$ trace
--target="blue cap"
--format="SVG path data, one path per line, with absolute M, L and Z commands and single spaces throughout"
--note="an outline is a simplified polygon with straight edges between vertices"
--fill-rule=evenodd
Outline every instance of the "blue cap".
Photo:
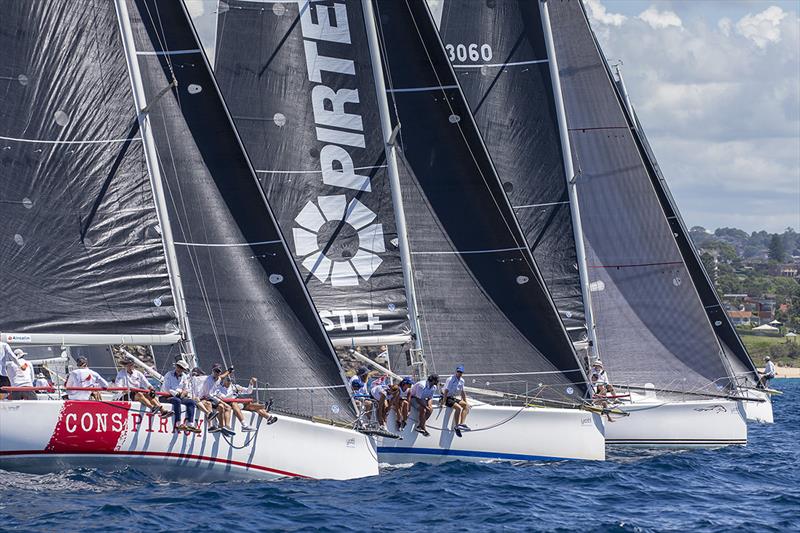
M 354 388 L 360 388 L 364 386 L 364 384 L 360 379 L 356 378 L 351 381 L 351 386 Z
M 464 366 L 462 365 L 460 365 L 456 367 L 456 372 L 464 372 Z
M 405 377 L 401 380 L 400 385 L 404 384 L 413 385 L 413 382 L 411 378 L 409 377 Z

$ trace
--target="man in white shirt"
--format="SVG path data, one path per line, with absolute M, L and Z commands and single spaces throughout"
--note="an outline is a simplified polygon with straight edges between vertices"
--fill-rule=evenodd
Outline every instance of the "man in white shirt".
M 419 381 L 412 386 L 410 391 L 411 403 L 411 408 L 417 410 L 418 416 L 418 424 L 414 430 L 426 437 L 431 436 L 426 427 L 426 422 L 432 413 L 433 409 L 432 402 L 434 395 L 438 392 L 439 378 L 437 374 L 430 374 L 426 381 Z
M 375 381 L 371 388 L 370 393 L 377 406 L 377 421 L 381 429 L 385 431 L 387 430 L 386 423 L 389 407 L 389 397 L 398 390 L 398 387 L 390 385 L 384 378 L 379 381 Z
M 101 400 L 101 396 L 99 391 L 80 390 L 68 390 L 72 388 L 84 389 L 89 388 L 107 388 L 110 384 L 96 372 L 88 368 L 88 359 L 82 355 L 76 358 L 77 368 L 71 371 L 67 377 L 66 386 L 69 400 Z
M 406 426 L 409 413 L 409 402 L 410 390 L 413 385 L 413 381 L 408 377 L 404 377 L 398 385 L 398 390 L 392 396 L 390 401 L 392 409 L 394 407 L 397 417 L 397 430 L 399 431 L 403 430 Z
M 132 390 L 123 395 L 123 400 L 130 401 L 137 401 L 150 409 L 153 414 L 159 414 L 167 417 L 170 413 L 162 407 L 158 401 L 155 393 L 155 389 L 140 370 L 134 368 L 134 360 L 126 356 L 120 361 L 123 367 L 118 373 L 115 379 L 115 385 L 118 387 L 124 387 Z
M 252 394 L 253 388 L 256 382 L 256 377 L 251 378 L 248 388 L 243 387 L 232 382 L 231 376 L 228 372 L 225 377 L 221 378 L 211 391 L 211 396 L 218 399 L 224 404 L 228 406 L 230 410 L 223 413 L 224 418 L 223 423 L 222 432 L 232 436 L 236 434 L 229 426 L 231 421 L 230 414 L 231 410 L 242 426 L 242 431 L 247 432 L 257 431 L 256 429 L 246 424 L 244 418 L 240 403 L 233 401 L 228 403 L 224 400 L 235 400 L 241 396 Z M 271 417 L 267 415 L 268 420 Z
M 15 358 L 12 348 L 7 343 L 0 341 L 0 388 L 12 386 L 6 371 L 6 362 Z M 1 388 L 0 391 L 0 400 L 5 398 L 6 394 Z
M 776 368 L 770 357 L 766 355 L 765 360 L 765 367 L 763 372 L 759 372 L 760 376 L 757 386 L 760 388 L 768 388 L 770 380 L 775 378 Z
M 23 351 L 18 349 L 13 351 L 11 357 L 6 357 L 5 371 L 12 387 L 33 387 L 34 377 L 33 365 L 24 358 L 27 354 Z M 18 391 L 11 394 L 11 398 L 17 400 L 37 400 L 36 393 L 32 390 L 26 390 L 24 391 Z
M 466 397 L 464 388 L 465 384 L 463 377 L 464 367 L 460 364 L 456 369 L 455 373 L 449 377 L 445 383 L 442 393 L 442 398 L 440 404 L 453 409 L 453 430 L 459 438 L 462 436 L 462 431 L 469 431 L 469 427 L 465 423 L 466 418 L 470 409 Z
M 175 362 L 175 368 L 164 375 L 164 380 L 162 386 L 162 391 L 171 394 L 163 400 L 171 404 L 173 412 L 175 429 L 179 431 L 188 431 L 198 433 L 202 431 L 194 425 L 196 401 L 189 397 L 188 384 L 188 376 L 189 365 L 182 358 Z M 183 405 L 186 409 L 186 416 L 183 423 L 181 423 L 181 409 Z

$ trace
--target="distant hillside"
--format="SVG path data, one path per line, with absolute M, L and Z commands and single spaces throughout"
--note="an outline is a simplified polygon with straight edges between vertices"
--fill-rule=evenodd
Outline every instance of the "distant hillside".
M 690 237 L 698 248 L 704 248 L 721 244 L 727 244 L 733 247 L 738 257 L 742 259 L 769 259 L 770 245 L 775 237 L 781 242 L 784 254 L 783 260 L 792 256 L 800 256 L 800 235 L 791 228 L 787 228 L 782 234 L 772 234 L 765 231 L 754 232 L 749 234 L 742 230 L 735 228 L 719 228 L 711 232 L 701 226 L 695 226 L 690 229 Z

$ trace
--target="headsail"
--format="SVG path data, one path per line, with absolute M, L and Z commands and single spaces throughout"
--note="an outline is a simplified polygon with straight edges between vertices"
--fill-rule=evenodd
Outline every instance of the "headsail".
M 332 348 L 243 149 L 181 2 L 150 0 L 129 1 L 129 14 L 151 123 L 166 192 L 195 350 L 205 365 L 215 360 L 234 365 L 241 381 L 256 376 L 279 407 L 302 414 L 348 419 L 353 417 L 353 406 Z
M 538 3 L 534 1 L 501 0 L 493 3 L 443 0 L 440 31 L 447 52 L 501 180 L 542 275 L 565 325 L 575 341 L 586 337 L 584 308 L 561 148 L 551 80 Z
M 617 84 L 618 94 L 623 100 L 629 119 L 634 126 L 634 135 L 638 143 L 660 202 L 669 222 L 686 265 L 714 330 L 723 348 L 725 356 L 735 379 L 740 383 L 754 386 L 758 380 L 758 374 L 755 365 L 730 320 L 722 304 L 711 280 L 688 233 L 687 227 L 681 215 L 635 111 L 620 86 L 621 77 Z
M 5 305 L 0 306 L 0 332 L 18 334 L 11 341 L 38 342 L 45 337 L 54 343 L 90 343 L 104 335 L 100 342 L 175 342 L 180 339 L 163 247 L 149 180 L 113 3 L 82 0 L 59 2 L 35 0 L 4 3 L 0 32 L 0 132 L 0 291 Z
M 514 394 L 543 396 L 549 398 L 580 398 L 585 391 L 585 380 L 569 340 L 530 253 L 452 69 L 424 0 L 379 0 L 375 2 L 381 32 L 390 104 L 396 111 L 400 126 L 398 141 L 401 150 L 401 178 L 426 360 L 430 369 L 449 374 L 458 363 L 464 363 L 477 386 Z
M 652 183 L 601 52 L 594 39 L 581 3 L 577 1 L 548 1 L 578 183 L 599 352 L 614 379 L 622 383 L 640 385 L 648 382 L 665 389 L 709 389 L 727 384 L 728 371 L 722 357 L 720 347 Z
M 328 332 L 337 344 L 361 343 L 386 344 L 405 342 L 410 338 L 402 273 L 372 72 L 360 0 L 269 3 L 247 0 L 230 0 L 220 12 L 216 40 L 215 75 L 249 154 Z

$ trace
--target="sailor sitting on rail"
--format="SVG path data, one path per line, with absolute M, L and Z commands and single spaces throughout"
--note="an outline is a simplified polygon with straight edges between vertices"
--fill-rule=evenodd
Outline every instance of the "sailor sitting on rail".
M 440 403 L 440 407 L 445 406 L 453 409 L 453 430 L 459 438 L 462 436 L 462 431 L 469 431 L 469 427 L 465 423 L 470 408 L 467 401 L 464 387 L 465 383 L 463 377 L 464 367 L 460 364 L 456 369 L 454 374 L 447 379 L 444 386 Z
M 257 382 L 256 377 L 251 377 L 248 387 L 243 387 L 233 382 L 229 373 L 212 389 L 211 395 L 221 400 L 235 400 L 241 397 L 252 394 L 253 388 Z M 271 424 L 277 421 L 277 417 L 270 415 L 264 405 L 254 402 L 249 402 L 244 405 L 244 410 L 254 412 L 263 418 L 267 420 L 267 424 Z M 232 401 L 229 405 L 242 427 L 242 431 L 247 432 L 257 431 L 256 429 L 246 424 L 242 410 L 242 405 L 238 402 Z M 228 433 L 232 433 L 232 431 L 223 428 L 223 432 Z
M 352 392 L 356 402 L 356 405 L 360 407 L 364 415 L 364 418 L 368 424 L 371 419 L 373 408 L 373 403 L 368 385 L 369 375 L 369 368 L 362 366 L 358 368 L 357 373 L 350 381 Z
M 159 414 L 162 416 L 169 416 L 170 412 L 163 408 L 157 399 L 155 389 L 140 370 L 134 368 L 134 360 L 125 355 L 120 362 L 124 368 L 118 372 L 115 381 L 115 385 L 119 387 L 124 387 L 132 390 L 122 395 L 122 401 L 137 401 L 150 409 L 153 414 Z
M 419 381 L 410 388 L 411 408 L 416 409 L 418 414 L 418 422 L 415 431 L 426 437 L 431 436 L 426 427 L 426 422 L 433 410 L 432 403 L 433 396 L 438 392 L 439 378 L 437 374 L 430 374 L 426 381 Z
M 38 388 L 45 388 L 52 387 L 52 385 L 44 375 L 41 371 L 36 374 L 36 378 L 34 382 L 34 386 Z
M 770 357 L 766 355 L 765 360 L 765 367 L 763 372 L 759 372 L 760 375 L 757 387 L 762 388 L 768 388 L 770 380 L 775 378 L 776 368 Z
M 96 372 L 88 368 L 88 359 L 82 355 L 76 358 L 77 368 L 73 370 L 69 373 L 66 381 L 66 385 L 68 394 L 68 399 L 73 400 L 102 400 L 100 391 L 78 390 L 68 390 L 71 388 L 92 389 L 90 388 L 106 388 L 110 385 L 105 379 Z
M 388 383 L 384 377 L 374 383 L 370 391 L 371 395 L 374 399 L 377 406 L 377 421 L 382 431 L 387 431 L 386 424 L 386 419 L 388 414 L 390 398 L 399 391 L 399 386 Z
M 608 402 L 604 399 L 607 394 L 613 396 L 615 395 L 615 390 L 609 381 L 602 362 L 598 359 L 593 363 L 590 377 L 591 383 L 595 390 L 595 396 L 596 400 L 604 409 L 608 409 Z M 610 423 L 615 421 L 610 417 L 610 412 L 606 412 L 607 419 Z
M 226 425 L 225 420 L 230 420 L 231 407 L 227 403 L 223 402 L 218 398 L 211 396 L 211 392 L 218 383 L 233 370 L 233 366 L 223 371 L 223 366 L 219 363 L 213 363 L 210 376 L 202 376 L 201 385 L 199 392 L 200 401 L 205 407 L 210 407 L 211 411 L 207 418 L 208 421 L 217 420 L 217 427 L 210 429 L 211 432 L 221 431 L 222 427 Z M 196 379 L 200 380 L 199 375 Z
M 195 401 L 198 410 L 205 414 L 205 422 L 210 426 L 219 413 L 216 407 L 209 401 L 203 398 L 207 397 L 211 388 L 215 384 L 215 379 L 211 376 L 206 376 L 201 367 L 196 367 L 191 370 L 189 378 L 187 380 L 187 396 Z
M 28 354 L 19 349 L 13 351 L 10 357 L 6 358 L 5 367 L 5 371 L 12 387 L 33 387 L 34 377 L 33 365 L 23 357 Z M 36 392 L 32 390 L 25 390 L 11 393 L 11 399 L 18 400 L 37 400 Z
M 413 382 L 410 377 L 404 377 L 399 384 L 396 392 L 391 395 L 390 402 L 390 409 L 394 409 L 396 413 L 396 418 L 397 430 L 400 431 L 406 427 L 409 413 L 409 395 Z
M 175 368 L 164 375 L 164 380 L 162 386 L 162 391 L 171 394 L 164 400 L 172 405 L 175 429 L 179 431 L 189 431 L 197 433 L 202 431 L 193 425 L 196 402 L 189 397 L 188 386 L 188 375 L 189 365 L 184 360 L 180 359 L 175 364 Z M 186 406 L 186 416 L 183 423 L 181 423 L 181 406 Z

